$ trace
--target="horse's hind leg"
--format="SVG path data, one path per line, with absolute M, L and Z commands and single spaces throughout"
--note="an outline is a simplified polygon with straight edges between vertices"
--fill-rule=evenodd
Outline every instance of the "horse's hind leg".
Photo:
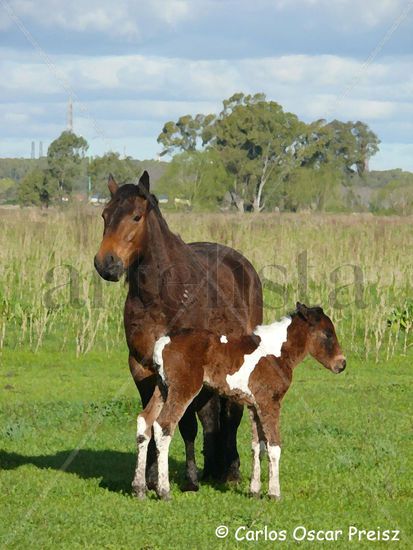
M 240 460 L 237 448 L 237 431 L 242 419 L 243 411 L 243 406 L 238 403 L 232 402 L 227 399 L 221 398 L 220 428 L 222 441 L 221 445 L 223 449 L 223 454 L 225 458 L 225 468 L 224 475 L 225 481 L 239 481 L 240 477 Z
M 147 489 L 146 482 L 146 470 L 148 447 L 152 432 L 152 426 L 161 411 L 163 404 L 163 399 L 160 390 L 156 387 L 152 397 L 142 413 L 138 415 L 137 422 L 137 452 L 138 452 L 134 478 L 132 483 L 133 493 L 139 498 L 144 498 Z
M 224 471 L 224 464 L 223 449 L 221 445 L 220 420 L 220 400 L 219 395 L 213 393 L 208 389 L 204 388 L 197 399 L 197 412 L 203 428 L 203 449 L 204 459 L 203 480 L 211 478 L 217 480 L 222 478 Z
M 185 444 L 186 458 L 186 481 L 182 488 L 183 491 L 198 491 L 199 488 L 198 475 L 195 456 L 195 441 L 198 429 L 197 421 L 195 411 L 192 402 L 179 422 L 179 429 Z

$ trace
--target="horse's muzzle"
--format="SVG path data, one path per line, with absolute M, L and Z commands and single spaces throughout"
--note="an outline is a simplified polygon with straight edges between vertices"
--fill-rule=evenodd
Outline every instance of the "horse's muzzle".
M 342 359 L 336 363 L 332 369 L 333 372 L 337 374 L 338 374 L 344 371 L 346 367 L 346 359 L 344 358 Z
M 99 260 L 97 254 L 94 259 L 94 264 L 95 268 L 99 274 L 102 278 L 108 281 L 116 282 L 120 279 L 123 274 L 125 269 L 122 261 L 119 257 L 114 254 L 106 254 L 102 262 Z

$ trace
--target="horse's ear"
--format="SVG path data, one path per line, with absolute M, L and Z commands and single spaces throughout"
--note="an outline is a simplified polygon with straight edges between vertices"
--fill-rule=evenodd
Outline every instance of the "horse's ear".
M 116 192 L 117 191 L 119 186 L 118 185 L 112 174 L 109 174 L 108 181 L 108 188 L 112 197 Z
M 299 315 L 305 319 L 306 320 L 308 320 L 308 309 L 306 305 L 302 304 L 299 302 L 297 302 L 296 305 L 296 309 Z
M 145 170 L 139 180 L 138 186 L 139 185 L 145 190 L 147 194 L 149 194 L 150 188 L 150 180 L 148 172 Z

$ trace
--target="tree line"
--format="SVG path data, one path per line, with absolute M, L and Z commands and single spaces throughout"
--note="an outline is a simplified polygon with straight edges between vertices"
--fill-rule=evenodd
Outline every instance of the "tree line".
M 115 151 L 93 158 L 87 157 L 88 143 L 84 138 L 66 130 L 50 144 L 46 157 L 37 161 L 26 159 L 5 159 L 0 162 L 0 195 L 6 195 L 17 188 L 17 201 L 23 205 L 47 205 L 67 199 L 80 192 L 96 194 L 107 198 L 107 176 L 112 172 L 120 183 L 135 181 L 143 168 L 149 169 L 156 182 L 156 192 L 173 206 L 182 205 L 201 210 L 270 211 L 276 209 L 294 211 L 299 209 L 328 210 L 346 210 L 369 209 L 376 212 L 388 210 L 407 212 L 413 209 L 412 174 L 389 171 L 385 182 L 368 172 L 368 161 L 378 150 L 380 141 L 374 132 L 363 122 L 317 120 L 307 124 L 294 114 L 286 112 L 278 102 L 268 100 L 264 94 L 247 95 L 238 93 L 223 101 L 221 112 L 181 116 L 178 120 L 165 123 L 157 139 L 162 149 L 161 156 L 170 162 L 138 161 L 130 157 L 122 158 Z

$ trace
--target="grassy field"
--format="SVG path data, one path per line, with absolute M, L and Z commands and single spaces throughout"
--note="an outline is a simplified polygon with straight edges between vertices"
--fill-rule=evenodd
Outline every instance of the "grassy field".
M 243 480 L 238 486 L 213 486 L 205 483 L 198 494 L 182 494 L 178 488 L 183 479 L 183 445 L 179 435 L 173 440 L 171 458 L 173 500 L 167 504 L 152 497 L 139 503 L 129 494 L 135 459 L 135 420 L 140 404 L 129 374 L 122 327 L 123 285 L 103 283 L 93 275 L 92 260 L 102 232 L 98 212 L 47 213 L 31 210 L 0 213 L 0 548 L 215 548 L 272 547 L 276 542 L 235 540 L 236 528 L 245 538 L 246 529 L 286 531 L 285 548 L 295 546 L 294 529 L 303 525 L 309 530 L 343 530 L 336 543 L 302 541 L 302 547 L 330 544 L 335 548 L 385 546 L 392 543 L 347 538 L 349 526 L 370 530 L 400 529 L 398 548 L 413 548 L 412 481 L 411 363 L 413 356 L 409 313 L 412 294 L 413 239 L 412 219 L 362 216 L 235 216 L 169 215 L 170 226 L 186 240 L 207 239 L 226 243 L 246 253 L 265 280 L 266 319 L 275 318 L 293 307 L 296 299 L 321 304 L 334 319 L 349 365 L 343 375 L 335 376 L 309 360 L 297 369 L 293 386 L 285 400 L 282 416 L 281 502 L 248 498 L 250 459 L 249 425 L 245 414 L 239 437 Z M 214 529 L 225 524 L 230 530 L 226 539 L 217 539 Z M 202 468 L 201 441 L 197 442 L 198 464 Z M 397 320 L 390 327 L 387 319 Z

